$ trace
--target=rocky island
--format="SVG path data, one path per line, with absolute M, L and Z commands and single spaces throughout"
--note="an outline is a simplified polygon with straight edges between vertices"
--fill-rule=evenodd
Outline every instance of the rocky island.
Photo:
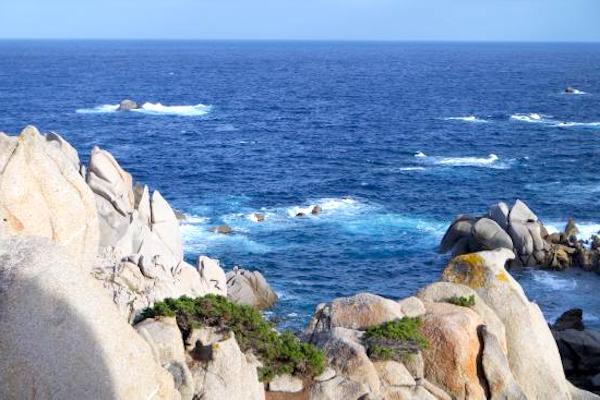
M 364 292 L 317 305 L 312 319 L 302 335 L 279 331 L 257 311 L 269 307 L 278 299 L 260 272 L 236 269 L 226 274 L 218 261 L 201 255 L 194 266 L 186 262 L 177 215 L 161 193 L 135 182 L 110 153 L 95 146 L 85 166 L 74 148 L 57 133 L 42 134 L 30 125 L 17 136 L 0 135 L 0 399 L 201 399 L 208 400 L 273 399 L 350 400 L 354 399 L 411 400 L 488 399 L 600 399 L 598 395 L 573 386 L 564 372 L 593 371 L 578 355 L 587 339 L 573 339 L 584 327 L 566 316 L 554 326 L 554 337 L 538 306 L 530 300 L 506 266 L 542 265 L 558 269 L 576 265 L 597 270 L 597 246 L 587 247 L 576 240 L 574 225 L 561 234 L 549 234 L 534 213 L 520 200 L 510 208 L 502 202 L 480 217 L 458 216 L 441 243 L 441 250 L 455 252 L 438 279 L 405 299 L 391 299 Z

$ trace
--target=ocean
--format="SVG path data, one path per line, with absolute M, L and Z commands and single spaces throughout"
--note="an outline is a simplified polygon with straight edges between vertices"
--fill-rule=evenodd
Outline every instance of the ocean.
M 568 217 L 574 217 L 585 238 L 600 230 L 600 44 L 326 42 L 0 41 L 0 130 L 17 134 L 28 123 L 47 131 L 57 131 L 78 149 L 84 163 L 95 144 L 110 151 L 137 180 L 159 190 L 172 206 L 188 215 L 182 227 L 187 258 L 192 264 L 201 253 L 218 258 L 226 270 L 236 265 L 262 271 L 281 299 L 267 314 L 282 327 L 302 330 L 318 303 L 364 291 L 399 299 L 438 279 L 448 257 L 435 250 L 449 223 L 460 213 L 483 214 L 493 202 L 523 199 L 551 229 L 562 229 Z M 520 269 L 511 271 L 551 321 L 568 308 L 581 307 L 587 324 L 600 326 L 600 275 L 575 269 L 563 272 Z M 115 112 L 117 103 L 129 97 L 145 105 L 141 110 L 127 113 Z M 322 206 L 322 214 L 300 218 L 295 215 L 314 203 Z M 209 227 L 227 223 L 236 231 L 231 236 L 209 232 Z M 250 220 L 253 212 L 265 213 L 266 221 L 259 223 Z M 582 91 L 568 96 L 561 92 L 569 85 Z

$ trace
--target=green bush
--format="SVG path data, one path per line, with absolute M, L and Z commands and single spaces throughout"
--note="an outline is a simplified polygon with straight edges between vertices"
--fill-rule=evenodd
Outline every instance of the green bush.
M 401 361 L 406 355 L 418 352 L 422 349 L 427 348 L 428 344 L 427 339 L 420 333 L 419 328 L 421 324 L 420 318 L 403 317 L 402 319 L 386 322 L 379 325 L 369 327 L 366 329 L 362 339 L 367 351 L 369 357 L 376 360 L 396 360 Z
M 146 309 L 142 314 L 142 318 L 153 318 L 159 316 L 176 316 L 178 324 L 184 335 L 192 329 L 200 327 L 213 327 L 222 332 L 233 332 L 242 352 L 252 351 L 264 365 L 259 370 L 259 378 L 263 381 L 270 381 L 275 375 L 286 374 L 292 374 L 304 377 L 313 377 L 323 372 L 325 365 L 325 358 L 323 352 L 310 344 L 302 342 L 292 333 L 288 331 L 278 334 L 274 329 L 273 324 L 265 320 L 257 310 L 249 306 L 239 305 L 232 303 L 222 296 L 209 295 L 193 299 L 186 296 L 175 299 L 168 298 L 163 301 L 155 303 L 154 307 Z
M 472 295 L 467 297 L 463 296 L 459 297 L 455 296 L 446 300 L 446 302 L 459 306 L 466 307 L 473 307 L 475 304 L 475 297 L 476 296 Z

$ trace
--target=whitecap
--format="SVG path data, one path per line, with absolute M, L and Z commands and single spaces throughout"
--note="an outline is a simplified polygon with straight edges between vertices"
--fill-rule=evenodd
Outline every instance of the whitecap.
M 545 117 L 541 114 L 537 113 L 533 113 L 523 114 L 517 113 L 519 114 L 514 114 L 510 116 L 510 119 L 519 121 L 523 122 L 540 123 L 548 122 Z
M 412 171 L 422 171 L 426 169 L 427 168 L 421 167 L 401 167 L 396 170 L 401 171 L 407 171 L 405 172 Z
M 414 154 L 414 157 L 422 158 L 427 157 L 427 155 L 421 151 L 419 151 Z
M 591 240 L 592 236 L 599 234 L 600 230 L 600 223 L 590 222 L 585 221 L 581 222 L 574 221 L 577 227 L 579 232 L 577 235 L 577 239 L 586 241 Z M 559 232 L 563 232 L 563 230 L 567 223 L 566 221 L 557 222 L 553 220 L 552 222 L 544 223 L 544 226 L 550 234 Z
M 501 169 L 509 168 L 509 163 L 502 163 L 497 155 L 492 153 L 485 157 L 475 157 L 473 156 L 457 157 L 429 156 L 421 156 L 424 162 L 434 165 L 450 167 L 477 167 Z
M 564 91 L 563 90 L 562 94 L 567 95 L 583 95 L 587 94 L 587 92 L 577 89 L 573 88 L 569 88 L 572 90 L 570 92 Z
M 541 270 L 536 270 L 532 273 L 534 281 L 550 288 L 550 289 L 559 291 L 566 290 L 574 290 L 577 286 L 577 281 L 572 278 L 566 278 L 560 277 L 555 273 L 550 272 Z
M 454 117 L 450 117 L 444 118 L 445 120 L 454 121 L 470 122 L 475 123 L 486 123 L 490 121 L 486 121 L 488 120 L 472 115 L 468 115 L 470 116 Z
M 323 198 L 315 200 L 308 205 L 300 205 L 292 206 L 287 208 L 287 215 L 291 217 L 295 217 L 300 213 L 301 213 L 307 216 L 312 215 L 311 213 L 314 207 L 318 205 L 321 209 L 321 212 L 317 215 L 325 215 L 338 212 L 355 214 L 355 213 L 360 211 L 365 205 L 357 200 L 348 196 L 340 198 Z
M 579 127 L 588 128 L 595 128 L 600 127 L 600 122 L 561 122 L 554 125 L 561 128 Z
M 201 116 L 206 114 L 211 111 L 211 106 L 202 104 L 190 105 L 179 105 L 169 106 L 158 103 L 145 102 L 140 108 L 131 110 L 129 111 L 150 115 L 160 115 L 183 116 Z M 106 104 L 90 108 L 79 109 L 75 111 L 78 113 L 85 114 L 113 113 L 118 112 L 119 104 Z

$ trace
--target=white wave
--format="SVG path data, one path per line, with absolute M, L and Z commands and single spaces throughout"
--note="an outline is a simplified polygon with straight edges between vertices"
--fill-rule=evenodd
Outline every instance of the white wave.
M 574 290 L 577 286 L 577 282 L 574 278 L 569 278 L 559 277 L 556 273 L 547 271 L 539 270 L 535 270 L 533 273 L 533 277 L 534 281 L 550 288 L 554 290 Z
M 584 241 L 591 240 L 592 236 L 599 234 L 600 230 L 600 223 L 590 222 L 579 222 L 575 221 L 577 227 L 579 231 L 577 238 Z M 544 226 L 549 233 L 563 232 L 567 222 L 559 222 L 553 221 L 548 223 L 544 222 Z
M 401 167 L 397 169 L 399 170 L 397 171 L 422 171 L 426 169 L 427 168 L 421 167 Z
M 473 115 L 469 115 L 469 116 L 456 117 L 452 117 L 444 118 L 445 120 L 456 121 L 468 122 L 479 123 L 485 123 L 490 122 L 484 119 L 480 118 L 479 118 Z
M 357 200 L 350 197 L 344 197 L 342 198 L 323 198 L 315 201 L 308 205 L 294 206 L 287 208 L 287 215 L 291 217 L 296 217 L 299 213 L 303 213 L 305 215 L 310 215 L 314 207 L 318 205 L 321 209 L 321 213 L 317 215 L 341 211 L 344 212 L 355 212 L 364 206 Z
M 561 122 L 556 124 L 557 127 L 565 128 L 574 127 L 584 127 L 591 128 L 600 127 L 600 122 Z
M 507 163 L 499 162 L 499 157 L 495 154 L 490 154 L 486 157 L 472 157 L 474 156 L 459 157 L 427 156 L 421 153 L 423 155 L 417 156 L 425 162 L 430 164 L 442 166 L 461 167 L 485 167 L 490 168 L 505 169 L 509 167 Z
M 569 88 L 572 90 L 570 92 L 564 91 L 563 90 L 562 94 L 569 95 L 583 95 L 587 94 L 587 92 L 577 89 L 573 88 Z
M 525 122 L 538 123 L 542 123 L 547 121 L 545 117 L 541 114 L 537 113 L 530 113 L 528 114 L 514 114 L 510 116 L 510 119 Z
M 426 157 L 428 156 L 424 153 L 420 151 L 419 151 L 413 156 L 421 158 Z
M 133 112 L 151 115 L 164 115 L 187 116 L 201 116 L 206 114 L 211 111 L 211 106 L 202 104 L 190 105 L 177 105 L 169 106 L 158 103 L 145 102 L 140 108 L 131 110 L 128 112 Z M 105 104 L 93 108 L 81 109 L 76 110 L 77 113 L 87 114 L 108 113 L 118 112 L 119 104 Z

